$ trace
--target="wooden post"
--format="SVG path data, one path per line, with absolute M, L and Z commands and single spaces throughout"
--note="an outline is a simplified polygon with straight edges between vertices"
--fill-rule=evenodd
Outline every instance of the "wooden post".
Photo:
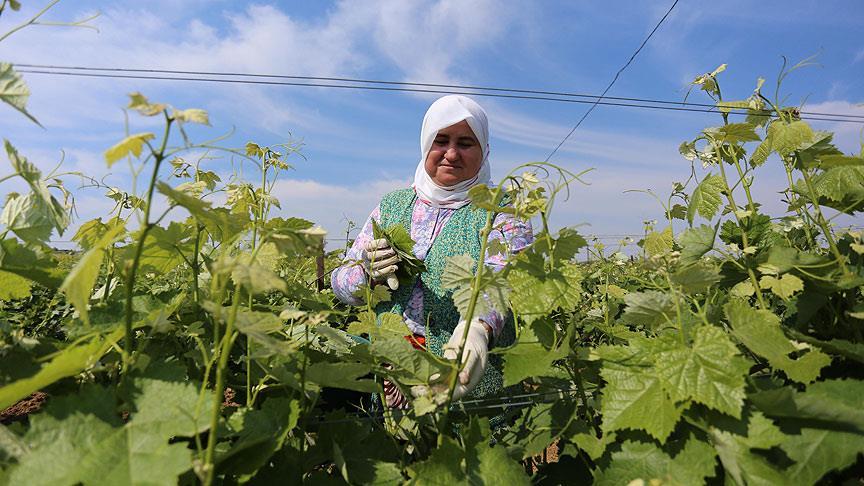
M 317 289 L 319 292 L 324 290 L 325 285 L 324 282 L 325 270 L 324 259 L 325 255 L 323 245 L 320 254 L 316 256 L 316 263 Z

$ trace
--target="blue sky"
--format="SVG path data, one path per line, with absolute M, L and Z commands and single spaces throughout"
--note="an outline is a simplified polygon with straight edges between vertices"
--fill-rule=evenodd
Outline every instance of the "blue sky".
M 490 0 L 241 2 L 223 0 L 117 1 L 63 0 L 45 18 L 49 20 L 74 20 L 100 11 L 93 30 L 34 26 L 0 43 L 0 60 L 19 63 L 197 70 L 346 77 L 510 87 L 599 94 L 672 2 L 662 1 L 494 1 Z M 276 190 L 285 214 L 312 218 L 335 236 L 342 236 L 347 218 L 361 224 L 384 191 L 409 185 L 419 155 L 419 126 L 432 95 L 301 88 L 57 77 L 26 75 L 31 90 L 30 111 L 45 125 L 42 130 L 8 108 L 0 107 L 0 133 L 40 167 L 52 168 L 65 152 L 64 167 L 100 177 L 108 173 L 101 153 L 123 137 L 126 94 L 135 91 L 178 107 L 208 109 L 213 126 L 192 131 L 199 140 L 237 129 L 227 145 L 281 143 L 292 137 L 303 140 L 305 159 L 295 158 L 295 170 L 285 173 Z M 790 105 L 805 102 L 809 110 L 864 115 L 864 3 L 852 1 L 724 1 L 711 3 L 683 0 L 608 95 L 681 100 L 692 78 L 725 62 L 730 66 L 720 79 L 727 99 L 746 98 L 760 75 L 772 87 L 784 55 L 794 62 L 817 53 L 820 66 L 796 71 L 783 86 Z M 677 153 L 679 143 L 692 138 L 703 128 L 721 123 L 718 115 L 599 106 L 552 161 L 574 171 L 593 167 L 588 186 L 574 186 L 570 201 L 560 203 L 552 223 L 558 226 L 585 224 L 584 234 L 639 234 L 644 219 L 662 219 L 661 209 L 651 198 L 622 191 L 648 188 L 665 195 L 673 181 L 686 179 L 690 164 Z M 588 107 L 580 104 L 477 98 L 490 114 L 493 175 L 499 177 L 518 163 L 544 159 Z M 783 209 L 776 194 L 783 182 L 779 166 L 770 164 L 757 172 L 756 195 L 775 214 Z M 112 205 L 101 190 L 77 189 L 79 222 L 104 214 Z M 820 122 L 816 127 L 837 131 L 836 142 L 846 152 L 859 152 L 862 125 Z M 39 2 L 26 2 L 22 11 L 0 17 L 0 33 L 36 12 Z M 114 186 L 129 188 L 131 177 L 119 163 L 105 181 Z M 131 117 L 131 132 L 156 129 L 152 121 Z M 208 161 L 213 170 L 229 174 L 229 160 Z M 0 195 L 16 189 L 14 181 L 0 185 Z M 709 101 L 694 92 L 691 101 Z

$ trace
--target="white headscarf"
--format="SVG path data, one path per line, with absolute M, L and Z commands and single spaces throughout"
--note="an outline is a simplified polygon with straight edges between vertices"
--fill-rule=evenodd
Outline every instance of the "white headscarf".
M 488 139 L 489 135 L 487 114 L 482 107 L 470 98 L 459 95 L 448 95 L 440 98 L 431 105 L 424 116 L 420 138 L 421 158 L 415 171 L 414 188 L 419 198 L 429 202 L 434 207 L 457 209 L 469 204 L 468 190 L 475 185 L 480 184 L 491 185 L 491 173 L 488 159 L 489 151 Z M 443 187 L 435 183 L 425 170 L 425 161 L 439 130 L 449 127 L 464 120 L 467 122 L 478 141 L 482 151 L 483 160 L 478 175 L 455 185 Z

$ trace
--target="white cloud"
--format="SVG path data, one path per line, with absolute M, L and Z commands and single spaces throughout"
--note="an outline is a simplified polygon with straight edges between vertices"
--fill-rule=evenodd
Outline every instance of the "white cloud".
M 858 153 L 862 148 L 864 141 L 864 126 L 859 118 L 858 123 L 830 122 L 813 120 L 808 122 L 817 129 L 830 131 L 834 133 L 834 144 L 841 150 L 848 153 Z M 801 110 L 806 112 L 825 113 L 840 115 L 851 115 L 864 116 L 864 104 L 847 101 L 827 101 L 825 102 L 805 105 Z
M 410 185 L 410 180 L 383 179 L 351 186 L 329 184 L 311 180 L 295 179 L 281 179 L 275 185 L 272 194 L 280 200 L 282 208 L 279 215 L 301 217 L 315 222 L 328 231 L 328 237 L 334 240 L 344 237 L 347 221 L 353 221 L 358 227 L 362 226 L 383 195 L 393 190 L 404 188 Z

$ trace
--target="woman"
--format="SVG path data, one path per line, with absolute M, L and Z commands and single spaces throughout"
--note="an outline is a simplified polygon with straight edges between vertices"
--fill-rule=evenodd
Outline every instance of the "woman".
M 473 317 L 470 324 L 461 319 L 452 301 L 451 292 L 442 289 L 441 278 L 448 256 L 468 254 L 476 261 L 480 260 L 480 231 L 485 224 L 487 211 L 473 206 L 468 196 L 469 189 L 478 184 L 492 185 L 489 161 L 489 131 L 486 113 L 476 102 L 464 96 L 450 95 L 438 99 L 430 106 L 424 118 L 420 136 L 421 154 L 412 187 L 387 194 L 372 213 L 346 255 L 346 263 L 332 273 L 332 286 L 337 298 L 350 305 L 362 305 L 357 290 L 371 278 L 374 284 L 386 282 L 393 291 L 390 302 L 379 304 L 376 313 L 393 312 L 401 315 L 413 335 L 412 343 L 424 342 L 429 351 L 450 359 L 457 358 L 465 326 L 470 328 L 454 398 L 459 399 L 469 394 L 479 397 L 495 393 L 502 388 L 500 360 L 495 355 L 491 366 L 487 366 L 488 350 L 492 343 L 512 340 L 512 330 L 506 331 L 504 309 Z M 385 239 L 373 239 L 372 218 L 385 227 L 402 223 L 415 242 L 414 255 L 425 263 L 426 271 L 408 285 L 399 287 L 395 274 L 400 261 Z M 496 217 L 490 240 L 500 240 L 512 252 L 520 251 L 534 241 L 530 222 L 516 219 L 511 215 L 500 213 Z M 395 386 L 385 382 L 386 402 L 390 407 L 406 407 L 407 401 Z M 504 266 L 504 256 L 497 254 L 484 257 L 484 263 L 497 270 Z M 422 387 L 411 391 L 417 395 L 429 390 Z

